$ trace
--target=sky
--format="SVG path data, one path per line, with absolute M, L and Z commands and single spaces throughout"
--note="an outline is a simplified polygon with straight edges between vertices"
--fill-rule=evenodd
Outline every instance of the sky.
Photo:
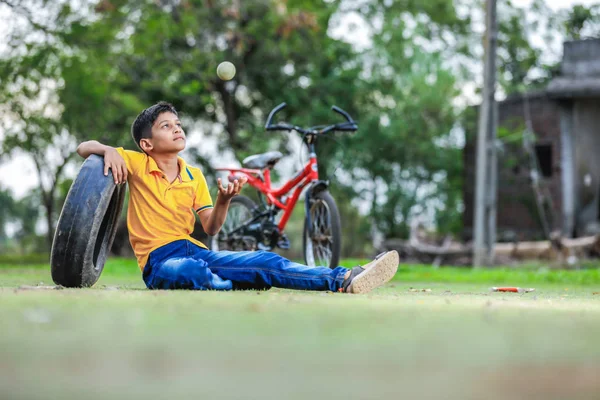
M 597 3 L 597 0 L 548 0 L 547 3 L 551 8 L 555 9 L 566 8 L 576 4 L 589 5 Z M 517 6 L 526 6 L 530 4 L 532 0 L 512 0 L 513 4 Z
M 33 163 L 28 156 L 16 155 L 11 160 L 0 165 L 0 181 L 3 187 L 8 187 L 18 199 L 38 185 L 38 182 Z M 359 14 L 345 16 L 331 32 L 332 36 L 351 42 L 360 48 L 368 45 L 368 34 Z M 589 5 L 600 2 L 600 0 L 547 0 L 547 4 L 554 9 L 570 7 L 575 4 Z M 5 37 L 7 27 L 11 17 L 6 9 L 0 9 L 0 38 Z M 201 133 L 192 131 L 187 133 L 189 138 L 188 146 L 196 145 L 203 141 Z M 528 6 L 532 0 L 512 0 L 516 6 Z M 295 155 L 293 160 L 287 160 L 280 168 L 288 168 L 298 162 Z M 67 175 L 73 177 L 78 169 L 74 166 L 66 171 Z M 232 155 L 228 154 L 228 164 L 233 163 Z M 0 51 L 5 47 L 0 39 Z M 0 139 L 2 134 L 0 131 Z

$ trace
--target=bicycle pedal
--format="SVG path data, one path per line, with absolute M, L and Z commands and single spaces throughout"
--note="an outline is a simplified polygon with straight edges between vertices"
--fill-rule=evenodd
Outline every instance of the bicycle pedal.
M 286 250 L 290 248 L 290 242 L 286 235 L 282 235 L 278 241 L 277 246 L 282 249 Z
M 272 250 L 272 247 L 270 246 L 265 245 L 262 243 L 258 243 L 257 245 L 257 249 L 260 250 L 264 251 L 268 251 Z

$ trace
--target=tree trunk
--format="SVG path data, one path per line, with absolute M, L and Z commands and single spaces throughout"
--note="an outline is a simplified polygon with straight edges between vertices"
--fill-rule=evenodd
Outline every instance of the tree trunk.
M 54 213 L 53 196 L 49 196 L 49 201 L 47 200 L 44 201 L 44 205 L 46 209 L 46 218 L 48 229 L 46 236 L 47 243 L 49 251 L 52 247 L 53 239 L 54 235 L 53 216 Z
M 52 180 L 51 186 L 48 190 L 44 189 L 42 168 L 40 162 L 40 158 L 34 156 L 34 161 L 38 175 L 38 180 L 39 178 L 43 205 L 46 211 L 46 219 L 47 227 L 46 240 L 49 252 L 51 250 L 54 236 L 54 211 L 55 195 L 59 180 L 63 170 L 68 163 L 72 156 L 72 154 L 64 155 L 62 164 L 57 167 Z
M 240 150 L 244 145 L 240 142 L 237 133 L 238 128 L 237 123 L 237 114 L 235 104 L 235 90 L 230 93 L 225 86 L 225 82 L 221 81 L 217 83 L 216 87 L 220 94 L 223 102 L 223 106 L 226 117 L 226 132 L 228 133 L 229 137 L 230 146 L 236 151 Z

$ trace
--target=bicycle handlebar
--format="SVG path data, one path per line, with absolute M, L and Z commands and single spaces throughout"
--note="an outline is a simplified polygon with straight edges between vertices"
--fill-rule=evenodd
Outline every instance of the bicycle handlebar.
M 333 111 L 343 116 L 347 121 L 352 123 L 354 122 L 348 113 L 343 110 L 340 108 L 334 105 L 331 108 Z
M 275 125 L 270 125 L 266 126 L 266 130 L 270 130 L 268 131 L 275 130 L 285 130 L 290 131 L 294 129 L 294 127 L 290 125 L 284 124 L 277 124 Z
M 267 120 L 265 127 L 266 130 L 290 130 L 283 127 L 286 127 L 283 124 L 271 125 L 271 121 L 274 115 L 280 111 L 288 105 L 284 102 L 274 108 L 270 113 Z
M 275 124 L 271 124 L 273 117 L 280 111 L 288 105 L 284 102 L 277 106 L 270 112 L 265 125 L 265 129 L 268 131 L 279 130 L 284 130 L 288 131 L 295 130 L 301 133 L 322 134 L 332 131 L 342 131 L 353 132 L 357 130 L 358 126 L 356 123 L 348 113 L 335 105 L 331 107 L 333 111 L 343 116 L 348 122 L 330 125 L 320 130 L 316 130 L 315 128 L 310 128 L 304 129 L 300 127 L 281 123 Z

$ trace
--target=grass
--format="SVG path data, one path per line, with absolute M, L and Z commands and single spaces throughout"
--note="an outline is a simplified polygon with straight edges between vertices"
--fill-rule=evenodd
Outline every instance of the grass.
M 481 270 L 402 265 L 393 282 L 365 297 L 274 289 L 264 292 L 232 292 L 146 291 L 134 260 L 111 259 L 94 289 L 34 289 L 37 284 L 52 285 L 47 266 L 0 266 L 0 398 L 31 399 L 62 398 L 110 399 L 239 398 L 247 399 L 368 398 L 521 399 L 571 399 L 596 398 L 600 390 L 600 346 L 596 345 L 600 322 L 600 288 L 597 270 L 557 271 L 540 268 Z M 489 293 L 489 287 L 506 284 L 537 288 L 533 294 Z M 362 260 L 346 260 L 346 266 L 354 265 Z M 429 288 L 432 292 L 418 292 L 410 290 Z
M 542 264 L 529 264 L 516 267 L 506 267 L 486 269 L 478 269 L 450 267 L 435 268 L 425 265 L 401 264 L 394 281 L 410 283 L 415 282 L 456 283 L 490 285 L 494 286 L 503 285 L 509 285 L 513 286 L 542 284 L 590 287 L 600 287 L 600 265 L 590 265 L 586 268 L 577 270 L 567 270 L 551 269 Z M 41 282 L 47 285 L 52 284 L 48 263 L 29 264 L 31 265 L 3 264 L 0 259 L 0 285 L 5 287 L 12 286 L 37 284 Z M 96 286 L 116 285 L 134 288 L 144 288 L 140 272 L 135 260 L 127 258 L 111 258 L 107 263 L 99 281 Z M 352 267 L 370 261 L 365 259 L 347 259 L 342 261 L 341 266 Z

